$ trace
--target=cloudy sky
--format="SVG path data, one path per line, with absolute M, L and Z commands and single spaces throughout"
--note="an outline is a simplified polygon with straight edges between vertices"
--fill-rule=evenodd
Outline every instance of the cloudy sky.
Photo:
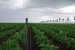
M 37 22 L 49 20 L 63 18 L 61 19 L 65 19 L 65 22 L 68 16 L 73 23 L 74 21 L 74 19 L 73 19 L 75 15 L 75 0 L 0 0 L 0 22 L 25 22 L 25 20 L 26 16 L 29 20 L 29 22 Z

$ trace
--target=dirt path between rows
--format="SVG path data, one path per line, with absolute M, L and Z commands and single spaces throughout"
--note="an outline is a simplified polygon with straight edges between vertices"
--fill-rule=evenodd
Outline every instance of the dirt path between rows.
M 36 40 L 35 40 L 33 31 L 31 25 L 29 28 L 27 38 L 29 39 L 27 40 L 28 42 L 29 43 L 25 45 L 23 43 L 22 48 L 22 50 L 27 50 L 27 45 L 28 45 L 28 50 L 40 50 L 38 47 L 37 43 L 36 45 Z

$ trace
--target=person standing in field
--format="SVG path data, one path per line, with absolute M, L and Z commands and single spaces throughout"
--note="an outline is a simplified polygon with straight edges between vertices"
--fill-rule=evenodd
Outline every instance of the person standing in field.
M 26 25 L 28 22 L 28 18 L 26 18 Z

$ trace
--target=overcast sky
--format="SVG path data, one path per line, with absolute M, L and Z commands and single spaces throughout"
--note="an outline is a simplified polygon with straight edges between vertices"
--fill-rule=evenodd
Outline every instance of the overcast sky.
M 68 16 L 73 23 L 74 21 L 74 19 L 73 19 L 75 15 L 75 0 L 0 0 L 0 22 L 25 22 L 25 20 L 26 16 L 29 20 L 29 22 L 37 22 L 44 21 L 48 20 L 57 19 L 61 18 L 66 20 Z

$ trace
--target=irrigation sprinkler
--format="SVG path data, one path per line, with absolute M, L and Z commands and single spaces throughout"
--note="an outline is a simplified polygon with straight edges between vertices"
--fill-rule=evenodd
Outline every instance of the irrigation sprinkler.
M 27 41 L 28 37 L 27 39 L 28 27 L 28 18 L 26 18 L 26 38 L 27 50 L 28 50 L 28 39 Z

